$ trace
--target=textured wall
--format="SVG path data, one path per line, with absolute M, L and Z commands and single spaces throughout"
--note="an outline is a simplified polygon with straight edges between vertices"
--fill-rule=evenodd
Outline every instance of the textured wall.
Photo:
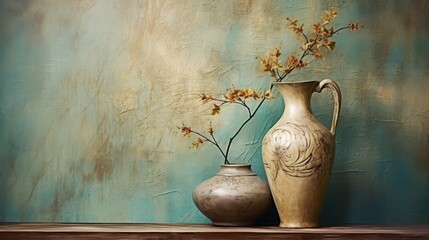
M 267 87 L 271 79 L 259 70 L 255 57 L 265 53 L 282 42 L 285 53 L 299 47 L 294 36 L 283 29 L 284 16 L 300 18 L 309 24 L 319 20 L 325 9 L 334 3 L 339 9 L 338 22 L 347 23 L 357 19 L 366 26 L 364 32 L 343 34 L 337 37 L 337 49 L 326 61 L 314 65 L 290 78 L 295 80 L 332 78 L 338 82 L 343 92 L 344 99 L 337 139 L 337 152 L 330 186 L 322 216 L 323 224 L 365 223 L 429 223 L 429 27 L 429 2 L 424 0 L 406 1 L 248 1 L 244 0 L 228 1 L 161 1 L 112 1 L 108 0 L 88 1 L 19 1 L 9 0 L 0 3 L 0 221 L 207 222 L 191 202 L 191 192 L 196 185 L 217 171 L 222 158 L 212 147 L 204 146 L 199 150 L 190 150 L 188 140 L 181 137 L 176 128 L 185 121 L 195 129 L 205 129 L 210 120 L 220 139 L 226 139 L 229 131 L 240 116 L 229 110 L 214 119 L 209 114 L 209 106 L 203 105 L 196 99 L 197 93 L 209 91 L 220 92 L 230 85 Z M 233 162 L 251 162 L 254 170 L 264 177 L 260 153 L 261 138 L 283 111 L 280 98 L 264 105 L 260 113 L 246 129 L 234 147 Z M 332 112 L 329 92 L 314 97 L 314 111 L 326 125 Z

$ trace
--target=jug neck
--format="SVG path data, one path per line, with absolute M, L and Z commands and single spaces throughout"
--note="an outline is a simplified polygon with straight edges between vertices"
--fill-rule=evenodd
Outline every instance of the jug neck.
M 302 118 L 303 116 L 307 116 L 312 113 L 311 106 L 311 98 L 312 94 L 315 90 L 319 83 L 318 81 L 307 81 L 303 82 L 291 82 L 273 83 L 273 84 L 281 94 L 284 101 L 285 107 L 283 115 L 287 115 L 288 119 L 297 117 Z

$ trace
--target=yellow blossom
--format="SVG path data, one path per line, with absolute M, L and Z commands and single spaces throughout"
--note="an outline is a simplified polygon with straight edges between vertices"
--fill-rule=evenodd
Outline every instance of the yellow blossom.
M 192 143 L 192 147 L 197 148 L 202 144 L 204 143 L 204 140 L 199 137 Z
M 337 10 L 333 7 L 331 7 L 331 8 L 326 11 L 325 10 L 325 14 L 322 18 L 323 22 L 323 26 L 324 26 L 333 22 L 334 19 L 337 15 Z
M 239 98 L 238 94 L 240 93 L 238 92 L 234 89 L 231 90 L 230 89 L 226 95 L 224 95 L 225 99 L 229 100 L 231 102 L 236 102 Z
M 317 59 L 323 59 L 323 55 L 321 51 L 317 49 L 313 49 L 312 48 L 311 53 L 313 56 L 314 57 Z
M 269 99 L 274 99 L 274 95 L 272 93 L 270 89 L 266 90 L 266 91 L 264 95 L 264 98 Z
M 245 97 L 245 91 L 241 89 L 234 89 L 235 94 L 239 97 Z
M 250 97 L 252 97 L 253 92 L 252 91 L 248 86 L 244 91 L 244 98 L 246 99 Z
M 289 56 L 289 57 L 287 61 L 287 67 L 290 69 L 292 69 L 297 66 L 297 65 L 299 61 L 297 56 L 296 55 L 293 55 Z
M 296 33 L 300 33 L 304 31 L 303 30 L 304 24 L 300 24 L 302 25 L 298 27 L 298 20 L 296 19 L 293 20 L 288 17 L 286 19 L 286 26 L 290 29 Z
M 333 50 L 335 47 L 336 42 L 335 44 L 335 42 L 330 40 L 331 39 L 325 38 L 321 43 L 320 41 L 320 45 L 325 47 L 330 50 Z
M 315 23 L 317 24 L 313 24 L 313 28 L 314 30 L 317 35 L 323 35 L 321 36 L 325 35 L 326 29 L 319 23 Z
M 310 41 L 305 43 L 305 44 L 302 45 L 301 49 L 304 51 L 310 49 L 310 48 L 314 43 L 314 39 L 310 39 Z
M 254 89 L 252 94 L 252 98 L 253 96 L 254 100 L 257 100 L 261 98 L 260 94 L 258 93 L 257 89 Z

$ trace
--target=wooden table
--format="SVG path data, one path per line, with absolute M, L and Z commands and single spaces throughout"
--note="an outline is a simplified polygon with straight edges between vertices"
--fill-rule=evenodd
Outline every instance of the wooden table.
M 361 239 L 387 239 L 391 240 L 402 239 L 429 239 L 429 225 L 397 226 L 344 226 L 326 227 L 303 229 L 289 229 L 274 227 L 216 227 L 209 225 L 162 224 L 82 224 L 60 223 L 0 223 L 0 240 L 6 239 L 10 240 L 21 239 L 77 239 L 81 240 L 92 239 L 210 239 L 232 239 L 236 240 L 253 239 Z

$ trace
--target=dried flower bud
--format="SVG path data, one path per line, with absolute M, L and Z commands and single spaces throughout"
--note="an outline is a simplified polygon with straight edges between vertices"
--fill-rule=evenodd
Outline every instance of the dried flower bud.
M 363 24 L 362 26 L 361 24 L 357 22 L 355 23 L 349 23 L 348 28 L 353 31 L 355 30 L 359 30 L 363 28 Z
M 204 143 L 204 140 L 199 137 L 192 143 L 192 147 L 195 148 L 197 148 L 202 144 Z
M 205 103 L 214 99 L 212 97 L 210 94 L 207 94 L 207 95 L 203 93 L 201 99 L 203 102 L 204 103 Z
M 212 133 L 214 132 L 212 127 L 210 123 L 210 125 L 209 128 L 207 130 L 210 135 L 214 134 Z
M 214 104 L 213 103 L 214 106 L 212 110 L 212 111 L 211 115 L 215 115 L 220 113 L 220 105 Z
M 190 127 L 186 126 L 184 123 L 182 127 L 177 127 L 180 128 L 182 133 L 183 133 L 183 136 L 185 136 L 189 137 L 192 131 Z

